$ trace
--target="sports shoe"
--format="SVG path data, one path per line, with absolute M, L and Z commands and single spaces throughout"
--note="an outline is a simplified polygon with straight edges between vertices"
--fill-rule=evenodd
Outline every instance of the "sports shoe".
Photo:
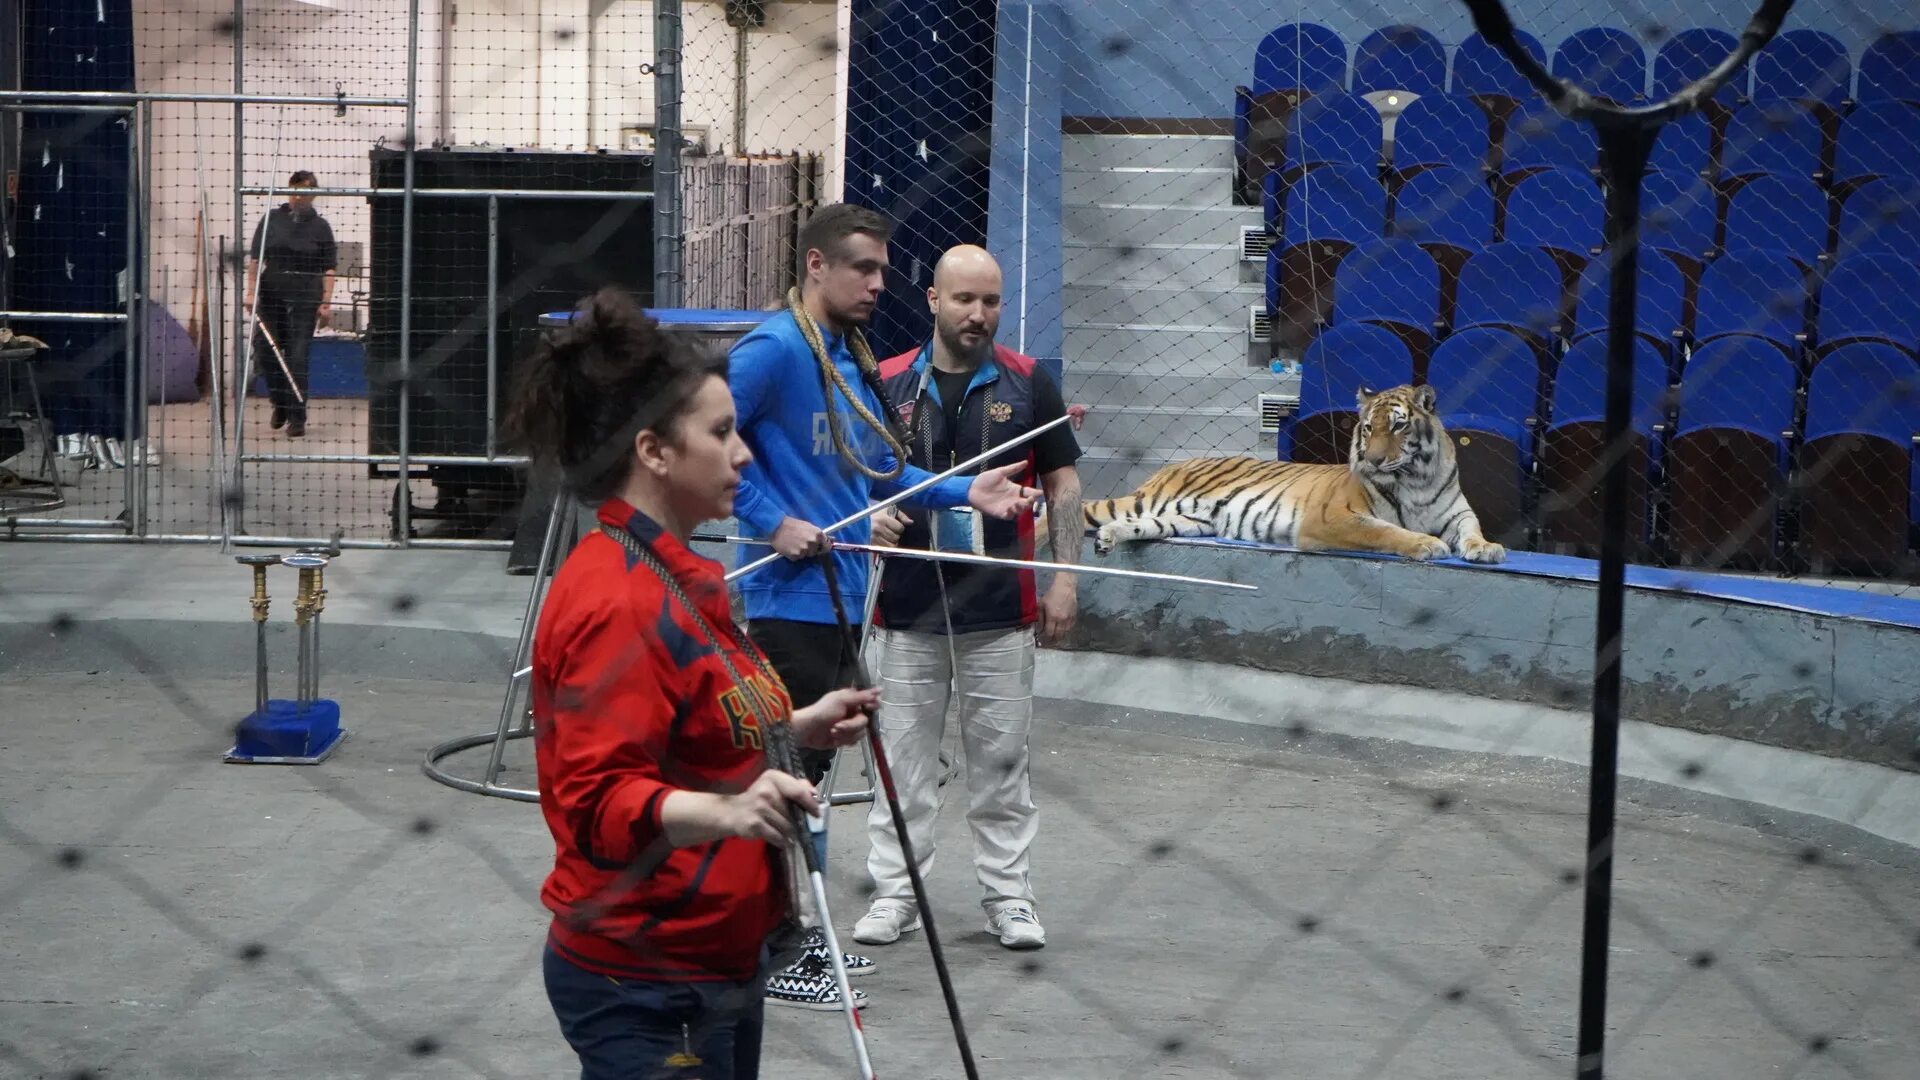
M 1007 902 L 990 909 L 986 928 L 988 932 L 997 935 L 1002 945 L 1011 949 L 1033 949 L 1045 946 L 1045 933 L 1031 905 L 1020 901 Z
M 855 924 L 852 934 L 854 940 L 866 944 L 885 945 L 898 940 L 901 935 L 921 929 L 922 924 L 915 906 L 897 900 L 881 899 L 873 902 L 868 912 Z
M 806 950 L 803 960 L 817 963 L 832 977 L 831 963 L 824 930 L 818 927 L 809 928 L 804 940 Z M 872 973 L 876 968 L 871 958 L 843 952 L 842 957 L 849 978 Z
M 808 954 L 791 967 L 768 976 L 764 997 L 768 1004 L 822 1011 L 838 1011 L 844 1008 L 837 982 L 832 971 Z M 867 1004 L 867 994 L 856 989 L 852 991 L 854 1007 L 863 1009 Z

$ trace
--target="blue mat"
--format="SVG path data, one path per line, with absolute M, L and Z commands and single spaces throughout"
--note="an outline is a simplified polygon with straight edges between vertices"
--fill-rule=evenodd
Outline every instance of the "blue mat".
M 1870 591 L 1802 583 L 1779 579 L 1736 576 L 1701 570 L 1670 569 L 1628 564 L 1624 581 L 1630 588 L 1692 595 L 1806 613 L 1920 629 L 1920 598 L 1890 596 Z M 1587 582 L 1598 581 L 1598 560 L 1511 550 L 1505 563 L 1488 565 L 1470 563 L 1457 558 L 1434 560 L 1435 564 L 1483 571 Z M 1170 538 L 1162 542 L 1185 545 L 1246 548 L 1274 551 L 1299 551 L 1292 547 L 1207 538 Z M 1358 552 L 1316 552 L 1312 554 L 1346 558 L 1403 561 L 1392 555 Z

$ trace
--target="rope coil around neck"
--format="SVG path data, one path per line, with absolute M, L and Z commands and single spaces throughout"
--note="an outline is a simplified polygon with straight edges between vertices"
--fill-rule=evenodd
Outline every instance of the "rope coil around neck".
M 891 425 L 891 414 L 884 406 L 886 398 L 879 384 L 878 365 L 864 336 L 858 327 L 849 327 L 846 335 L 849 349 L 865 383 L 883 405 L 888 421 L 875 417 L 848 384 L 832 360 L 818 325 L 801 301 L 799 289 L 793 286 L 787 293 L 788 307 L 817 362 L 825 398 L 828 429 L 836 451 L 849 466 L 872 480 L 894 480 L 904 471 L 907 452 L 902 440 Z M 845 397 L 858 419 L 881 438 L 893 455 L 895 464 L 889 472 L 873 469 L 849 445 L 837 410 L 833 408 L 832 391 L 835 387 Z

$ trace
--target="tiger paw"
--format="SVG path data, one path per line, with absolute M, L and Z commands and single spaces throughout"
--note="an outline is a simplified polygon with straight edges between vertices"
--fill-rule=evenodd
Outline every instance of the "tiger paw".
M 1460 557 L 1469 562 L 1490 564 L 1504 562 L 1508 550 L 1503 545 L 1482 539 L 1465 541 L 1460 552 Z
M 1410 550 L 1406 553 L 1408 558 L 1420 561 L 1427 561 L 1450 557 L 1453 553 L 1446 543 L 1435 537 L 1423 536 L 1410 545 Z
M 1110 526 L 1104 526 L 1096 530 L 1094 542 L 1094 551 L 1097 556 L 1104 556 L 1110 554 L 1116 544 L 1113 532 Z

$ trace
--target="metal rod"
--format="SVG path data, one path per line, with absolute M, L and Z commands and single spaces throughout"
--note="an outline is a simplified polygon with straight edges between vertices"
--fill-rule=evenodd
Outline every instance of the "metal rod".
M 399 550 L 401 545 L 391 540 L 270 536 L 225 536 L 214 534 L 151 533 L 141 538 L 126 532 L 81 533 L 58 531 L 34 531 L 20 527 L 44 525 L 48 519 L 15 517 L 1 520 L 5 528 L 0 533 L 0 542 L 150 543 L 163 544 L 225 545 L 233 547 L 294 547 L 329 543 L 341 549 L 372 550 Z M 419 549 L 510 551 L 513 544 L 509 540 L 454 539 L 417 539 L 407 547 Z M 124 529 L 124 521 L 101 522 L 99 527 L 118 526 Z
M 210 297 L 203 331 L 207 336 L 210 353 L 210 419 L 213 437 L 212 446 L 213 474 L 217 477 L 225 476 L 225 399 L 227 376 L 227 349 L 228 335 L 217 330 L 224 312 L 225 261 L 211 257 L 214 239 L 204 235 L 201 258 Z M 220 524 L 220 539 L 223 550 L 230 549 L 234 532 L 231 511 L 224 493 L 217 493 Z M 204 185 L 201 189 L 201 220 L 211 226 Z
M 138 406 L 139 425 L 137 455 L 130 446 L 129 455 L 139 461 L 128 460 L 129 468 L 138 470 L 133 511 L 132 531 L 137 535 L 145 534 L 148 514 L 150 445 L 148 435 L 152 420 L 148 396 L 149 373 L 151 369 L 151 336 L 145 331 L 150 320 L 143 319 L 137 341 L 140 372 Z M 152 208 L 152 145 L 153 110 L 151 102 L 142 102 L 138 112 L 140 135 L 140 157 L 138 173 L 140 219 L 149 226 L 143 235 L 151 237 Z M 152 270 L 151 260 L 143 257 L 140 262 L 140 272 L 135 279 L 141 286 L 143 315 L 152 309 L 146 303 L 146 294 L 150 291 Z M 163 287 L 161 294 L 161 310 L 165 311 L 166 295 Z M 164 404 L 165 375 L 162 371 L 162 399 Z M 136 437 L 134 433 L 129 433 L 130 441 Z
M 498 280 L 499 202 L 497 196 L 488 196 L 487 276 L 486 281 L 487 297 L 486 370 L 485 453 L 489 459 L 496 453 L 497 423 L 497 370 Z
M 822 531 L 830 535 L 851 524 L 869 517 L 976 465 L 1036 438 L 1055 427 L 1071 420 L 1072 416 L 1062 416 L 1039 426 L 1023 434 L 911 486 L 858 512 L 825 527 Z M 757 569 L 785 557 L 775 552 L 726 574 L 723 580 L 731 582 Z
M 655 0 L 654 79 L 654 266 L 652 307 L 671 308 L 680 307 L 683 281 L 680 246 L 681 109 L 682 0 Z
M 338 96 L 152 92 L 9 90 L 0 91 L 0 102 L 29 103 L 40 109 L 105 105 L 128 108 L 138 103 L 147 102 L 233 104 L 262 104 L 399 108 L 407 103 L 401 98 Z M 235 40 L 239 43 L 242 27 L 235 26 Z
M 0 113 L 53 112 L 89 114 L 98 113 L 105 114 L 126 113 L 134 107 L 130 104 L 112 105 L 94 105 L 72 104 L 68 105 L 23 103 L 7 101 L 0 101 Z
M 395 520 L 397 539 L 403 547 L 409 543 L 411 528 L 411 503 L 409 455 L 410 450 L 411 342 L 412 316 L 411 305 L 414 262 L 414 206 L 416 178 L 418 62 L 420 18 L 420 0 L 409 0 L 406 99 L 403 138 L 403 183 L 400 312 L 398 447 L 399 456 Z
M 374 465 L 398 464 L 401 459 L 399 454 L 309 454 L 260 452 L 242 455 L 242 460 L 252 463 L 274 462 L 293 463 L 368 464 Z M 531 460 L 524 455 L 498 455 L 490 456 L 462 455 L 421 455 L 408 455 L 407 460 L 410 464 L 433 465 L 481 465 L 524 466 Z
M 571 502 L 563 486 L 555 495 L 549 511 L 549 519 L 530 588 L 509 678 L 503 699 L 497 732 L 482 781 L 490 785 L 496 781 L 502 762 L 505 744 L 517 718 L 515 706 L 521 681 L 532 669 L 528 665 L 535 624 L 546 590 L 545 583 L 557 557 L 562 520 L 571 518 Z
M 132 456 L 136 444 L 136 385 L 144 389 L 143 373 L 139 369 L 139 342 L 138 323 L 141 302 L 140 273 L 144 262 L 139 255 L 141 214 L 139 192 L 141 169 L 134 117 L 127 117 L 126 211 L 127 219 L 125 232 L 126 248 L 123 273 L 124 303 L 126 311 L 123 339 L 123 429 L 121 437 L 123 455 Z M 131 526 L 136 516 L 136 482 L 139 469 L 132 460 L 123 460 L 123 513 Z
M 233 0 L 234 29 L 232 126 L 232 166 L 234 238 L 236 252 L 244 252 L 246 235 L 244 197 L 241 188 L 245 178 L 244 135 L 244 110 L 245 0 Z M 241 255 L 235 262 L 237 293 L 231 328 L 235 358 L 241 365 L 235 390 L 235 413 L 233 419 L 236 457 L 244 451 L 243 436 L 247 383 L 251 381 L 251 337 L 247 323 L 249 306 L 247 299 L 245 256 Z M 231 490 L 221 492 L 221 503 L 225 510 L 227 527 L 232 534 L 245 529 L 244 499 L 241 487 L 242 465 L 237 459 L 232 466 Z M 264 259 L 257 256 L 259 276 L 264 277 Z M 264 251 L 266 226 L 262 224 L 261 255 Z
M 99 519 L 28 517 L 11 516 L 3 519 L 9 528 L 21 525 L 74 528 L 126 528 L 126 522 L 121 519 Z
M 60 312 L 10 310 L 0 310 L 0 318 L 75 323 L 111 323 L 127 321 L 129 316 L 124 312 L 102 313 Z
M 1179 575 L 1077 564 L 1065 564 L 962 553 L 891 547 L 835 541 L 833 549 L 861 552 L 888 558 L 896 557 L 997 567 L 1056 571 L 1060 573 L 1102 575 L 1189 585 L 1257 592 L 1259 586 Z M 770 546 L 771 540 L 731 535 L 718 536 L 697 534 L 691 537 L 692 541 L 720 542 L 756 546 Z
M 484 198 L 562 200 L 642 201 L 655 199 L 654 193 L 641 191 L 569 189 L 544 190 L 521 188 L 423 188 L 412 192 L 417 198 Z M 405 197 L 406 188 L 352 187 L 328 188 L 316 187 L 299 189 L 299 193 L 320 196 L 366 197 Z M 242 188 L 243 194 L 254 195 L 286 194 L 293 190 L 282 185 L 250 185 Z

